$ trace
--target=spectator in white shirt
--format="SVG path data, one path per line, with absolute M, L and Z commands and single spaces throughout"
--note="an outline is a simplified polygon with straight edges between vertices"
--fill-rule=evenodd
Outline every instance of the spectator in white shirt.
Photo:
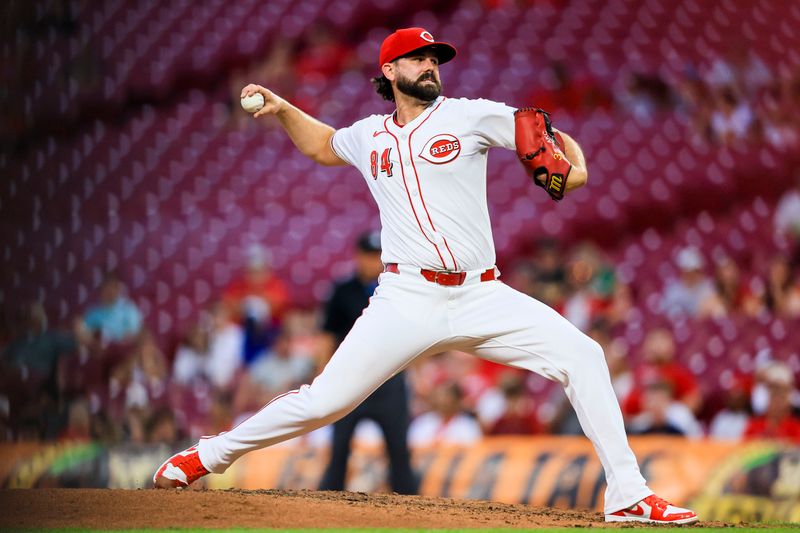
M 665 288 L 662 301 L 662 311 L 670 316 L 687 315 L 693 317 L 697 316 L 704 307 L 704 303 L 715 295 L 713 283 L 703 271 L 704 263 L 703 257 L 695 247 L 686 247 L 680 251 L 677 257 L 677 264 L 681 271 L 680 279 L 671 281 Z
M 461 403 L 463 394 L 457 383 L 446 383 L 434 389 L 432 393 L 431 402 L 433 410 L 418 416 L 411 422 L 408 434 L 409 444 L 413 447 L 418 447 L 441 444 L 459 445 L 466 446 L 478 441 L 482 436 L 480 425 L 476 419 L 462 410 Z
M 212 309 L 207 328 L 199 327 L 193 331 L 177 351 L 173 369 L 173 379 L 182 384 L 189 384 L 199 379 L 205 379 L 218 389 L 227 389 L 231 384 L 236 373 L 242 365 L 242 350 L 244 335 L 242 328 L 231 320 L 227 308 L 221 304 L 216 304 Z
M 715 439 L 736 441 L 741 440 L 743 436 L 751 415 L 749 409 L 750 400 L 747 388 L 742 382 L 736 384 L 728 392 L 726 396 L 726 406 L 715 415 L 709 427 L 709 437 Z

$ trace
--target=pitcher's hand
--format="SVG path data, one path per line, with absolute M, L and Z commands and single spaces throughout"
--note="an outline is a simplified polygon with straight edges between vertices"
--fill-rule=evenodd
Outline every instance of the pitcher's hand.
M 254 118 L 269 114 L 276 114 L 280 112 L 286 103 L 286 101 L 269 90 L 262 86 L 255 84 L 249 84 L 242 89 L 241 98 L 247 97 L 257 93 L 261 94 L 264 98 L 264 106 L 257 112 L 253 114 Z

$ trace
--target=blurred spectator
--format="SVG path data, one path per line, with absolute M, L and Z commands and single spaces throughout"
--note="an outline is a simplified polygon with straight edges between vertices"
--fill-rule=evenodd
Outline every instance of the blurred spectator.
M 698 315 L 703 316 L 709 316 L 718 317 L 740 312 L 750 316 L 757 316 L 762 310 L 763 306 L 759 298 L 751 291 L 749 286 L 742 280 L 741 273 L 737 264 L 728 256 L 722 256 L 716 262 L 714 280 L 714 295 L 702 302 Z
M 59 437 L 60 440 L 71 441 L 90 441 L 93 437 L 91 429 L 91 414 L 89 402 L 86 398 L 77 398 L 69 403 L 67 411 L 67 417 L 66 426 Z
M 109 395 L 112 400 L 122 404 L 126 408 L 136 408 L 147 409 L 158 403 L 166 401 L 167 382 L 169 377 L 165 358 L 149 332 L 144 332 L 131 353 L 112 370 L 112 375 L 109 387 Z
M 693 438 L 699 438 L 703 436 L 702 428 L 690 410 L 682 403 L 673 400 L 674 393 L 670 384 L 664 381 L 654 381 L 647 384 L 643 392 L 641 413 L 634 417 L 629 424 L 629 431 L 633 434 L 660 434 L 681 435 Z
M 207 429 L 201 432 L 201 435 L 215 434 L 234 427 L 233 402 L 232 396 L 230 392 L 218 392 L 213 395 L 210 409 L 206 424 Z
M 480 398 L 497 380 L 497 376 L 507 369 L 505 366 L 483 360 L 471 354 L 453 350 L 417 360 L 409 369 L 409 382 L 412 392 L 411 396 L 412 416 L 431 410 L 433 406 L 430 402 L 434 397 L 434 390 L 440 387 L 443 382 L 454 382 L 458 384 L 462 395 L 461 406 L 468 411 L 472 411 Z
M 690 70 L 683 79 L 679 80 L 677 84 L 677 111 L 691 125 L 691 130 L 696 136 L 692 141 L 707 142 L 713 138 L 711 124 L 711 118 L 714 108 L 708 87 L 700 80 L 694 72 Z
M 105 410 L 101 409 L 91 414 L 91 431 L 93 440 L 104 443 L 113 444 L 119 442 L 121 438 L 122 428 L 118 420 L 112 419 Z
M 776 207 L 774 217 L 774 224 L 776 235 L 788 238 L 792 244 L 792 259 L 791 263 L 796 267 L 800 268 L 800 171 L 796 171 L 794 186 L 785 192 L 780 199 Z
M 625 324 L 629 323 L 630 312 L 636 307 L 633 293 L 630 286 L 626 283 L 623 283 L 618 279 L 614 281 L 610 302 L 604 314 L 604 318 L 610 327 L 613 327 L 620 324 Z
M 596 317 L 604 312 L 609 305 L 614 283 L 614 272 L 603 263 L 597 248 L 589 244 L 584 244 L 574 252 L 567 266 L 567 281 L 571 294 L 564 303 L 563 314 L 572 324 L 583 331 L 587 330 Z
M 781 103 L 776 93 L 772 91 L 768 92 L 760 103 L 760 117 L 763 122 L 763 137 L 768 143 L 777 148 L 796 148 L 800 142 L 800 136 L 795 118 L 785 108 Z
M 269 347 L 279 331 L 280 323 L 289 300 L 288 290 L 284 282 L 274 275 L 270 267 L 268 252 L 261 245 L 255 244 L 248 249 L 245 270 L 242 277 L 229 285 L 224 291 L 223 300 L 234 321 L 243 325 L 245 329 L 245 337 L 243 353 L 245 365 L 253 360 L 265 349 Z
M 563 307 L 567 274 L 565 264 L 558 241 L 545 238 L 537 241 L 534 250 L 529 259 L 527 267 L 519 267 L 519 271 L 514 273 L 519 277 L 525 276 L 529 277 L 520 288 L 520 290 L 528 289 L 525 292 L 560 312 Z
M 708 66 L 702 69 L 703 80 L 711 87 L 715 89 L 719 89 L 733 86 L 736 81 L 734 70 L 730 63 L 721 56 L 716 55 Z
M 693 247 L 686 247 L 679 251 L 677 258 L 677 264 L 680 270 L 680 277 L 668 283 L 664 290 L 661 308 L 663 312 L 670 316 L 688 315 L 694 317 L 698 316 L 703 308 L 703 303 L 714 296 L 714 288 L 712 283 L 703 272 L 704 261 L 700 251 Z
M 167 444 L 171 445 L 179 440 L 179 434 L 176 420 L 172 410 L 166 407 L 162 407 L 154 411 L 147 421 L 145 429 L 147 442 L 155 444 Z
M 732 87 L 724 87 L 717 96 L 717 108 L 711 116 L 711 126 L 714 137 L 724 144 L 730 144 L 734 141 L 745 138 L 749 135 L 754 119 L 753 113 L 747 102 L 739 99 Z
M 588 333 L 591 338 L 600 344 L 603 349 L 608 368 L 613 389 L 618 400 L 621 404 L 625 400 L 634 388 L 634 377 L 628 365 L 628 347 L 624 340 L 620 339 L 612 339 L 610 335 L 609 325 L 605 322 L 601 320 L 594 324 Z
M 526 390 L 525 384 L 526 374 L 520 371 L 507 369 L 500 375 L 497 387 L 487 390 L 477 402 L 476 409 L 484 433 L 488 435 L 499 435 L 510 434 L 529 435 L 543 433 L 545 429 L 538 419 L 536 402 Z
M 278 395 L 297 388 L 312 379 L 315 366 L 310 354 L 299 352 L 293 349 L 292 340 L 288 334 L 281 333 L 270 350 L 259 357 L 248 369 L 237 386 L 234 404 L 239 407 L 237 411 L 244 411 L 250 408 L 258 409 Z
M 126 297 L 124 284 L 115 273 L 109 273 L 103 281 L 100 288 L 99 302 L 90 308 L 82 318 L 76 323 L 76 335 L 83 343 L 91 346 L 101 344 L 126 342 L 133 339 L 140 332 L 142 325 L 142 317 L 141 313 L 134 303 Z
M 74 338 L 67 333 L 50 330 L 44 307 L 40 303 L 30 302 L 21 306 L 15 330 L 18 332 L 0 354 L 0 403 L 6 406 L 9 429 L 17 429 L 24 419 L 39 421 L 35 424 L 41 428 L 46 424 L 44 419 L 57 413 L 61 392 L 59 370 L 60 362 L 75 352 L 76 346 Z
M 319 24 L 307 32 L 308 40 L 304 47 L 293 62 L 295 79 L 301 84 L 308 82 L 313 78 L 327 79 L 341 72 L 352 58 L 352 50 L 345 42 L 334 36 L 326 24 Z
M 451 382 L 442 384 L 434 389 L 430 399 L 433 410 L 418 416 L 411 423 L 409 429 L 409 442 L 412 447 L 419 447 L 433 445 L 456 445 L 467 446 L 474 443 L 482 437 L 481 427 L 474 417 L 464 412 L 462 408 L 463 392 L 457 383 Z
M 244 342 L 244 333 L 242 327 L 231 321 L 227 306 L 219 302 L 211 307 L 209 315 L 205 316 L 199 323 L 191 327 L 186 337 L 177 349 L 173 369 L 173 380 L 182 385 L 188 385 L 202 381 L 210 383 L 218 389 L 227 389 L 242 365 L 242 349 Z
M 649 118 L 655 113 L 669 107 L 672 102 L 672 96 L 670 88 L 658 74 L 631 73 L 628 78 L 624 90 L 619 93 L 619 104 L 630 113 L 639 118 Z
M 610 108 L 612 99 L 610 93 L 599 84 L 591 76 L 572 76 L 567 65 L 560 61 L 554 61 L 543 70 L 539 77 L 540 81 L 525 99 L 525 101 L 552 113 L 560 111 L 575 112 L 588 111 L 598 107 Z
M 757 96 L 761 90 L 769 85 L 775 77 L 766 63 L 762 60 L 752 48 L 748 46 L 744 40 L 738 40 L 735 44 L 731 59 L 731 63 L 737 84 L 746 95 Z
M 208 359 L 208 333 L 201 324 L 197 323 L 191 326 L 176 350 L 172 371 L 172 381 L 178 384 L 187 385 L 199 380 L 210 380 L 210 373 L 207 367 Z M 237 358 L 240 352 L 236 352 Z
M 683 404 L 692 412 L 697 413 L 702 405 L 702 395 L 696 379 L 690 371 L 675 360 L 675 343 L 672 335 L 667 329 L 659 328 L 649 332 L 644 340 L 643 349 L 644 363 L 634 370 L 634 388 L 624 402 L 624 411 L 630 414 L 640 413 L 644 409 L 643 395 L 647 387 L 655 383 L 659 384 L 663 383 L 672 395 L 672 399 Z M 655 391 L 656 395 L 663 393 L 664 389 L 660 388 Z
M 777 316 L 794 317 L 800 316 L 800 272 L 792 272 L 788 258 L 778 255 L 770 263 L 767 279 L 765 299 L 768 309 Z
M 764 369 L 764 381 L 768 395 L 766 410 L 762 415 L 756 415 L 750 419 L 745 432 L 745 438 L 763 438 L 786 439 L 800 444 L 800 417 L 795 415 L 791 401 L 792 394 L 794 390 L 794 377 L 790 368 L 783 363 L 773 362 Z
M 147 413 L 143 408 L 134 406 L 125 410 L 123 421 L 123 430 L 126 442 L 134 444 L 144 444 L 147 439 L 146 423 Z
M 710 425 L 708 436 L 715 439 L 724 440 L 740 440 L 743 436 L 748 424 L 751 415 L 749 410 L 750 404 L 749 391 L 746 383 L 740 378 L 730 390 L 725 393 L 726 399 L 726 406 L 715 415 Z
M 566 270 L 559 243 L 556 239 L 541 239 L 537 242 L 535 252 L 533 256 L 533 262 L 535 270 L 535 280 L 539 283 L 552 283 L 563 284 L 566 280 Z
M 319 486 L 320 490 L 344 490 L 345 480 L 353 435 L 362 420 L 372 420 L 380 427 L 386 446 L 390 467 L 390 483 L 393 491 L 403 494 L 413 494 L 417 492 L 418 482 L 411 467 L 407 436 L 410 416 L 405 372 L 401 372 L 385 382 L 350 413 L 334 423 L 330 458 Z M 344 339 L 369 303 L 369 299 L 377 287 L 379 277 L 384 268 L 381 258 L 380 233 L 376 231 L 362 234 L 355 245 L 355 271 L 352 276 L 335 284 L 332 292 L 325 305 L 322 327 L 323 360 L 327 362 Z

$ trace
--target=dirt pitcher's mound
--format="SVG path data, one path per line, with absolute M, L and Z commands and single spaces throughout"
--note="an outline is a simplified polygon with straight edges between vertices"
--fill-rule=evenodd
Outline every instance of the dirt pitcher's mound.
M 597 526 L 603 524 L 601 514 L 597 513 L 482 502 L 381 494 L 297 491 L 260 491 L 168 490 L 23 489 L 0 491 L 0 527 L 51 528 L 81 527 L 110 529 L 131 528 L 203 527 L 207 528 L 260 527 L 270 528 L 359 527 L 453 528 L 502 527 L 524 528 L 558 526 Z
M 72 527 L 105 529 L 190 527 L 211 528 L 250 527 L 277 528 L 340 528 L 363 527 L 434 528 L 490 528 L 591 527 L 606 526 L 601 513 L 485 502 L 400 495 L 302 491 L 182 490 L 32 489 L 0 490 L 0 529 L 12 527 L 29 528 L 63 528 Z

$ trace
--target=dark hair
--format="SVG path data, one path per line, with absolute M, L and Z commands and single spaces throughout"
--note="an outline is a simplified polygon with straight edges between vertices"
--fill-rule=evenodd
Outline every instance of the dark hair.
M 379 76 L 371 79 L 377 93 L 385 100 L 393 102 L 395 101 L 395 99 L 391 83 L 384 75 Z

